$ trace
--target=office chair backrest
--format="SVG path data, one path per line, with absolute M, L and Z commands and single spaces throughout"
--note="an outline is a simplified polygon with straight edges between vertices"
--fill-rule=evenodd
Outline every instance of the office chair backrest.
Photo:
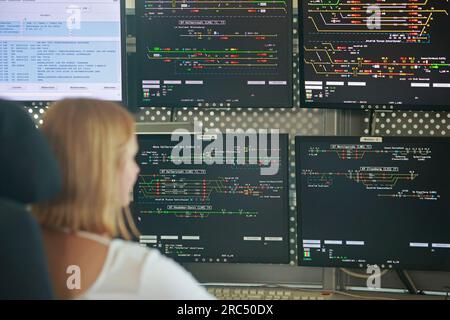
M 36 128 L 33 122 L 26 112 L 21 108 L 4 101 L 0 101 L 0 175 L 1 179 L 0 186 L 0 197 L 8 198 L 23 203 L 33 203 L 48 199 L 58 192 L 61 184 L 58 164 L 45 138 Z
M 0 197 L 0 252 L 1 256 L 0 273 L 0 299 L 52 299 L 53 297 L 51 284 L 47 266 L 46 257 L 43 248 L 42 238 L 40 228 L 36 222 L 25 209 L 23 205 Z
M 37 130 L 33 122 L 23 109 L 4 101 L 0 101 L 0 299 L 53 299 L 52 289 L 45 256 L 40 229 L 35 220 L 25 208 L 25 204 L 48 200 L 60 190 L 61 185 L 59 168 L 50 148 L 42 134 Z

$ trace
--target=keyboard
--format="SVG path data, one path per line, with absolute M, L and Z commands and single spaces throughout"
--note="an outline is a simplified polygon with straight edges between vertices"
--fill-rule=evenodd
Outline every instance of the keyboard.
M 257 286 L 253 287 L 242 287 L 238 286 L 234 287 L 226 286 L 206 286 L 208 292 L 220 300 L 327 300 L 331 299 L 333 295 L 330 293 L 318 291 L 308 291 L 292 288 L 268 287 L 261 287 Z

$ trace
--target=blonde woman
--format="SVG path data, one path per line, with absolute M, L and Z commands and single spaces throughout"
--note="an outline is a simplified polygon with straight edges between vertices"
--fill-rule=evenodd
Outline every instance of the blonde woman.
M 128 240 L 138 233 L 128 210 L 130 192 L 136 180 L 139 170 L 135 160 L 138 147 L 134 132 L 134 120 L 128 112 L 117 104 L 102 101 L 81 99 L 62 100 L 49 108 L 45 115 L 42 129 L 53 148 L 61 167 L 63 179 L 63 189 L 59 196 L 50 202 L 33 206 L 33 211 L 43 229 L 44 241 L 53 285 L 56 296 L 61 299 L 212 299 L 203 287 L 198 284 L 194 278 L 179 265 L 170 259 L 163 256 L 156 250 L 148 249 Z M 114 239 L 120 237 L 127 240 Z

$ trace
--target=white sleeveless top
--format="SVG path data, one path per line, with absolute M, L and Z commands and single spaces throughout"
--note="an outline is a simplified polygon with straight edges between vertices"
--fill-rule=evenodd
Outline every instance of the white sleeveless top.
M 77 232 L 78 236 L 104 244 L 109 247 L 106 259 L 101 272 L 91 287 L 77 299 L 146 299 L 169 300 L 204 300 L 215 299 L 189 273 L 173 260 L 164 256 L 157 249 L 150 249 L 133 242 L 116 239 L 112 240 L 98 235 L 85 232 Z

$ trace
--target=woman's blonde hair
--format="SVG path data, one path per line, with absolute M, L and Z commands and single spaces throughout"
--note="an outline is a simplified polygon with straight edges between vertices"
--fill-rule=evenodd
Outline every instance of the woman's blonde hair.
M 53 104 L 47 111 L 43 120 L 42 130 L 52 147 L 61 167 L 63 182 L 62 192 L 52 201 L 32 206 L 32 210 L 42 227 L 63 228 L 73 231 L 84 231 L 102 234 L 107 233 L 110 237 L 119 236 L 129 239 L 138 233 L 128 208 L 123 208 L 119 202 L 119 172 L 124 163 L 123 158 L 126 146 L 134 134 L 134 119 L 126 110 L 116 103 L 87 99 L 67 99 Z

